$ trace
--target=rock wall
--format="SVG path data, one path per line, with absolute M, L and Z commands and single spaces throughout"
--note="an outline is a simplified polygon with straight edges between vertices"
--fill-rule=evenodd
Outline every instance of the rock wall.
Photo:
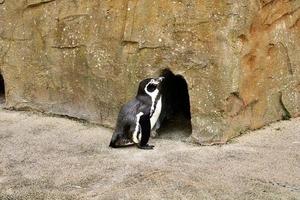
M 231 0 L 209 1 L 168 0 L 164 1 L 128 0 L 0 0 L 0 73 L 4 76 L 6 87 L 6 106 L 18 109 L 33 109 L 76 117 L 113 127 L 121 104 L 134 96 L 139 80 L 146 77 L 158 75 L 160 69 L 168 67 L 176 73 L 184 76 L 189 85 L 193 131 L 191 139 L 200 143 L 223 142 L 248 129 L 257 129 L 273 121 L 300 116 L 300 0 L 245 0 L 237 1 Z

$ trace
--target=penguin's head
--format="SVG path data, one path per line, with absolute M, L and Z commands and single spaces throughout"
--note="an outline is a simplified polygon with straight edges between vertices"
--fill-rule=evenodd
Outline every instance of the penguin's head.
M 150 78 L 144 79 L 144 80 L 140 82 L 138 91 L 137 95 L 147 95 L 151 97 L 152 98 L 156 98 L 159 94 L 160 96 L 161 90 L 161 84 L 164 78 L 165 77 L 159 77 L 157 78 Z

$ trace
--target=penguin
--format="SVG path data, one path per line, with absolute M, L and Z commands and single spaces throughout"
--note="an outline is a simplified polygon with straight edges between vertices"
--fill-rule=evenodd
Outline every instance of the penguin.
M 135 98 L 126 104 L 121 108 L 117 119 L 116 126 L 115 130 L 112 136 L 111 141 L 109 146 L 113 148 L 121 147 L 136 144 L 138 148 L 143 149 L 152 149 L 155 147 L 153 145 L 149 145 L 148 143 L 150 136 L 151 131 L 154 127 L 159 118 L 161 112 L 162 106 L 161 84 L 163 81 L 164 77 L 159 77 L 157 78 L 149 78 L 142 80 L 139 84 L 138 90 Z

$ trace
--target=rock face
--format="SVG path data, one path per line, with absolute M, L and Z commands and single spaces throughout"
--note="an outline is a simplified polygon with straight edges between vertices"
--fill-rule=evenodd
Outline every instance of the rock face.
M 28 108 L 86 119 L 90 121 L 113 127 L 120 106 L 135 95 L 138 81 L 146 77 L 158 75 L 161 69 L 168 67 L 175 73 L 183 75 L 189 86 L 193 133 L 190 139 L 199 143 L 223 142 L 248 129 L 255 129 L 277 120 L 300 116 L 300 0 L 290 0 L 194 1 L 177 0 L 171 1 L 120 0 L 107 0 L 103 1 L 91 0 L 60 1 L 56 0 L 8 0 L 0 2 L 0 72 L 5 79 L 6 106 L 18 109 Z

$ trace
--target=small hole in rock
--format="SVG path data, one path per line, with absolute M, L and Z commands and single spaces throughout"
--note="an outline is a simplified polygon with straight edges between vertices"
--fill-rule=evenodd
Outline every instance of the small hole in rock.
M 162 90 L 163 94 L 162 99 L 162 111 L 160 117 L 161 127 L 157 130 L 158 134 L 158 138 L 177 140 L 184 140 L 191 135 L 192 131 L 191 121 L 190 102 L 189 98 L 188 85 L 186 81 L 183 76 L 174 73 L 169 69 L 165 69 L 161 72 L 160 76 L 166 77 L 165 78 L 162 85 Z
M 4 80 L 2 75 L 0 73 L 0 104 L 4 104 L 5 102 L 5 85 Z

